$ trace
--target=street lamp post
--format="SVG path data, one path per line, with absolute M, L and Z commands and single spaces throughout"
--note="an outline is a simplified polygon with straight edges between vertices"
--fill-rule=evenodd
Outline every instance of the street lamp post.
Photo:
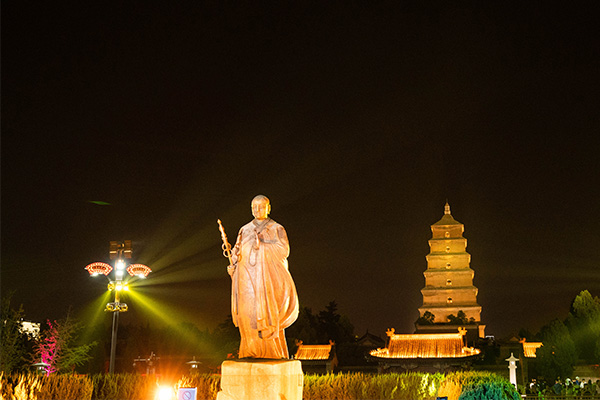
M 126 240 L 122 242 L 110 241 L 110 260 L 116 259 L 115 266 L 115 274 L 114 281 L 107 277 L 113 270 L 112 266 L 108 264 L 100 262 L 92 263 L 85 267 L 91 276 L 104 275 L 109 279 L 108 290 L 114 293 L 114 302 L 106 304 L 105 311 L 112 312 L 113 314 L 109 371 L 110 374 L 114 373 L 114 366 L 116 350 L 119 313 L 128 311 L 128 305 L 120 301 L 120 292 L 129 290 L 128 283 L 125 277 L 125 270 L 131 277 L 136 276 L 144 279 L 151 272 L 150 268 L 142 264 L 132 264 L 126 268 L 126 264 L 124 258 L 132 258 L 132 249 L 131 240 Z

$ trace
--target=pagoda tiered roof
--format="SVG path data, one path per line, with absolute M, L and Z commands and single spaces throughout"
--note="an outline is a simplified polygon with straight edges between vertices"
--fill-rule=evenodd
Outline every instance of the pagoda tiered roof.
M 459 225 L 463 225 L 463 224 L 455 220 L 451 214 L 450 209 L 448 202 L 446 202 L 445 207 L 445 211 L 444 215 L 440 220 L 433 224 L 435 226 L 444 226 Z

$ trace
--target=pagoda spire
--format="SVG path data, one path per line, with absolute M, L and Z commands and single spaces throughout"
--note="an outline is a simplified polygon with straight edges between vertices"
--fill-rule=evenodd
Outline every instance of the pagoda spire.
M 447 198 L 446 200 L 444 212 L 445 215 L 449 215 L 451 214 L 450 209 L 450 208 Z

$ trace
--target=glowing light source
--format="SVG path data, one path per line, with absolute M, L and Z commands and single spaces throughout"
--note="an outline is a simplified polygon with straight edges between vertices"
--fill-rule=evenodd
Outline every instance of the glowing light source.
M 146 278 L 151 271 L 151 270 L 148 266 L 141 264 L 132 264 L 127 268 L 127 272 L 132 276 L 137 276 L 141 278 Z
M 113 321 L 110 356 L 109 372 L 111 375 L 114 371 L 114 363 L 116 351 L 118 319 L 119 312 L 124 312 L 128 310 L 128 305 L 119 301 L 119 292 L 123 290 L 128 291 L 129 289 L 126 282 L 122 282 L 126 265 L 124 258 L 132 258 L 132 240 L 126 240 L 122 242 L 111 241 L 109 253 L 111 261 L 116 259 L 115 266 L 115 280 L 109 280 L 108 289 L 110 292 L 114 292 L 114 302 L 106 304 L 105 311 L 113 312 Z M 93 277 L 101 273 L 107 276 L 113 269 L 109 264 L 97 262 L 84 267 Z M 149 267 L 143 266 L 144 268 L 137 268 L 135 274 L 146 277 L 150 271 Z M 127 269 L 133 277 L 134 275 Z
M 162 386 L 158 388 L 158 390 L 156 398 L 158 400 L 171 400 L 175 399 L 175 393 L 172 387 Z
M 520 342 L 522 343 L 524 356 L 528 358 L 536 358 L 536 352 L 538 348 L 542 346 L 542 342 L 526 342 L 526 339 L 522 339 Z
M 129 291 L 129 287 L 126 283 L 118 282 L 110 282 L 107 287 L 109 291 L 115 291 L 113 290 L 120 291 Z
M 106 307 L 104 311 L 113 312 L 119 311 L 120 312 L 124 312 L 128 311 L 128 307 L 126 303 L 114 302 L 106 304 Z
M 100 262 L 95 262 L 88 265 L 83 269 L 85 269 L 89 272 L 91 276 L 96 276 L 100 274 L 107 275 L 113 270 L 112 266 L 106 263 Z

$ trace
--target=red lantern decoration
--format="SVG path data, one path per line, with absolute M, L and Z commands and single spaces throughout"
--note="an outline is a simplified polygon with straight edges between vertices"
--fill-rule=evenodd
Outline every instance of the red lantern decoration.
M 147 277 L 151 270 L 148 266 L 141 264 L 132 264 L 127 268 L 127 272 L 132 276 Z
M 111 272 L 113 268 L 109 264 L 101 262 L 95 262 L 93 263 L 88 265 L 83 269 L 86 269 L 90 274 L 91 275 L 96 275 L 100 274 L 107 275 Z

